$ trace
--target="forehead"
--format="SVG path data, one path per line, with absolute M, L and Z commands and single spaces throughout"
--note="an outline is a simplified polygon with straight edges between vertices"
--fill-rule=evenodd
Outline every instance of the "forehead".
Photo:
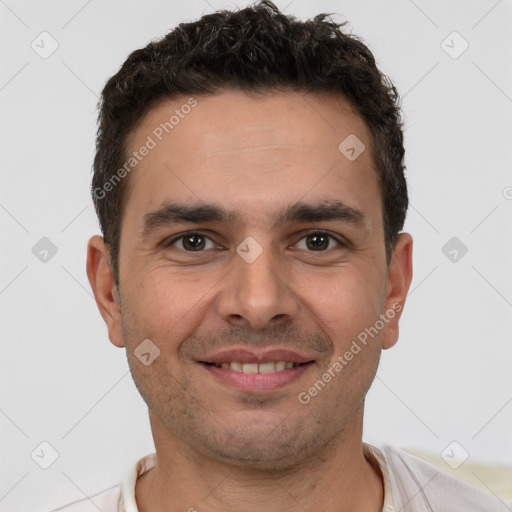
M 302 199 L 325 198 L 327 193 L 332 200 L 340 199 L 363 210 L 362 199 L 380 203 L 380 191 L 370 152 L 371 143 L 369 133 L 363 121 L 342 97 L 295 92 L 251 96 L 239 91 L 229 90 L 217 95 L 198 97 L 183 97 L 163 101 L 148 113 L 127 141 L 128 155 L 147 145 L 153 146 L 130 175 L 130 186 L 125 202 L 125 211 L 137 211 L 139 217 L 166 201 L 171 200 L 229 204 L 254 218 L 270 214 L 273 206 L 280 210 L 287 198 L 294 203 Z M 355 159 L 347 158 L 347 144 L 358 152 L 365 148 Z
M 306 94 L 294 91 L 262 94 L 250 94 L 234 90 L 227 90 L 219 94 L 199 97 L 188 96 L 170 100 L 164 100 L 149 112 L 131 138 L 133 142 L 151 132 L 158 143 L 170 135 L 186 149 L 200 142 L 202 151 L 213 151 L 218 152 L 224 149 L 240 149 L 254 145 L 275 144 L 277 135 L 281 144 L 287 144 L 315 148 L 319 151 L 333 151 L 332 143 L 353 133 L 359 135 L 360 139 L 368 137 L 367 128 L 357 113 L 345 99 L 340 96 L 321 94 Z

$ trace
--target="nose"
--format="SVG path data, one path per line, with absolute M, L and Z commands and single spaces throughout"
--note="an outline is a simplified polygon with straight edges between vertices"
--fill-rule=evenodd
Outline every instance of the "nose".
M 249 326 L 253 329 L 260 330 L 266 327 L 272 322 L 284 322 L 294 320 L 299 309 L 299 300 L 293 291 L 293 284 L 291 280 L 290 269 L 273 253 L 271 248 L 264 248 L 260 255 L 254 261 L 246 260 L 237 253 L 234 257 L 232 269 L 227 275 L 217 301 L 217 311 L 219 316 L 234 326 Z

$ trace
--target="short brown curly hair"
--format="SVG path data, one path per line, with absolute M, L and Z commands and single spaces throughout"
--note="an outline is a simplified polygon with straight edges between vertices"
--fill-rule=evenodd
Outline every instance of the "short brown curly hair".
M 360 39 L 341 30 L 347 22 L 337 24 L 324 12 L 305 22 L 284 14 L 269 0 L 262 0 L 251 6 L 235 11 L 224 10 L 205 15 L 195 22 L 181 23 L 163 38 L 131 53 L 118 72 L 106 82 L 100 99 L 98 125 L 91 192 L 105 243 L 108 249 L 115 282 L 119 287 L 119 245 L 127 177 L 106 192 L 105 186 L 126 161 L 126 143 L 128 136 L 148 112 L 161 101 L 185 95 L 211 95 L 230 88 L 257 93 L 269 91 L 300 91 L 306 93 L 335 93 L 349 101 L 369 128 L 373 149 L 372 154 L 379 177 L 383 209 L 383 220 L 387 260 L 389 264 L 399 233 L 403 227 L 408 205 L 408 196 L 405 175 L 403 136 L 398 92 L 389 79 L 378 70 L 373 54 Z

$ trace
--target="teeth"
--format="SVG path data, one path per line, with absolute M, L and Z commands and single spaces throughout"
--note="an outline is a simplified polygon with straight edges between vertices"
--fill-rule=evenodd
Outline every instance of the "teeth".
M 237 372 L 242 372 L 243 368 L 243 367 L 242 363 L 238 362 L 231 362 L 230 365 L 230 369 Z
M 247 374 L 268 373 L 280 372 L 286 369 L 290 369 L 295 366 L 299 366 L 299 363 L 280 361 L 273 361 L 259 364 L 255 363 L 243 363 L 239 362 L 223 363 L 214 363 L 217 368 L 229 369 L 236 372 L 242 372 Z
M 273 373 L 275 370 L 275 363 L 273 362 L 267 362 L 269 363 L 265 363 L 259 364 L 258 371 L 259 369 L 259 373 Z
M 243 373 L 250 374 L 254 374 L 258 373 L 258 364 L 256 363 L 247 363 L 242 365 L 242 369 Z
M 285 369 L 285 365 L 286 365 L 285 361 L 279 361 L 275 362 L 275 371 L 281 371 Z

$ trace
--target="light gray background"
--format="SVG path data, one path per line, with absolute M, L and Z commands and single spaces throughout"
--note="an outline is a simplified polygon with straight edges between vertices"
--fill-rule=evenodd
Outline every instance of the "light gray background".
M 94 148 L 97 97 L 107 79 L 117 70 L 130 52 L 161 36 L 182 21 L 190 21 L 219 8 L 231 8 L 236 4 L 222 0 L 162 1 L 30 1 L 0 0 L 1 54 L 0 80 L 2 180 L 0 195 L 1 256 L 0 277 L 1 336 L 0 371 L 0 509 L 13 512 L 42 511 L 94 494 L 119 482 L 130 465 L 153 449 L 146 407 L 131 380 L 124 350 L 112 346 L 86 280 L 85 265 L 87 239 L 99 231 L 88 189 Z M 367 401 L 365 441 L 424 449 L 439 454 L 454 440 L 469 453 L 469 461 L 510 464 L 512 457 L 512 342 L 512 170 L 512 0 L 449 1 L 336 1 L 276 0 L 276 4 L 287 13 L 309 18 L 320 12 L 336 12 L 335 20 L 349 19 L 354 33 L 363 37 L 374 52 L 381 69 L 393 79 L 403 97 L 410 206 L 405 228 L 414 238 L 414 277 L 402 320 L 399 344 L 384 353 L 378 375 Z M 45 471 L 30 456 L 44 440 L 58 452 L 59 458 Z M 459 58 L 450 57 L 440 44 L 455 30 L 470 44 Z M 58 42 L 59 48 L 45 60 L 30 47 L 44 30 Z M 32 252 L 33 245 L 46 236 L 59 248 L 57 254 L 44 264 Z M 442 248 L 454 235 L 468 247 L 468 253 L 454 263 L 443 254 Z M 452 37 L 446 43 L 455 53 L 463 42 Z

